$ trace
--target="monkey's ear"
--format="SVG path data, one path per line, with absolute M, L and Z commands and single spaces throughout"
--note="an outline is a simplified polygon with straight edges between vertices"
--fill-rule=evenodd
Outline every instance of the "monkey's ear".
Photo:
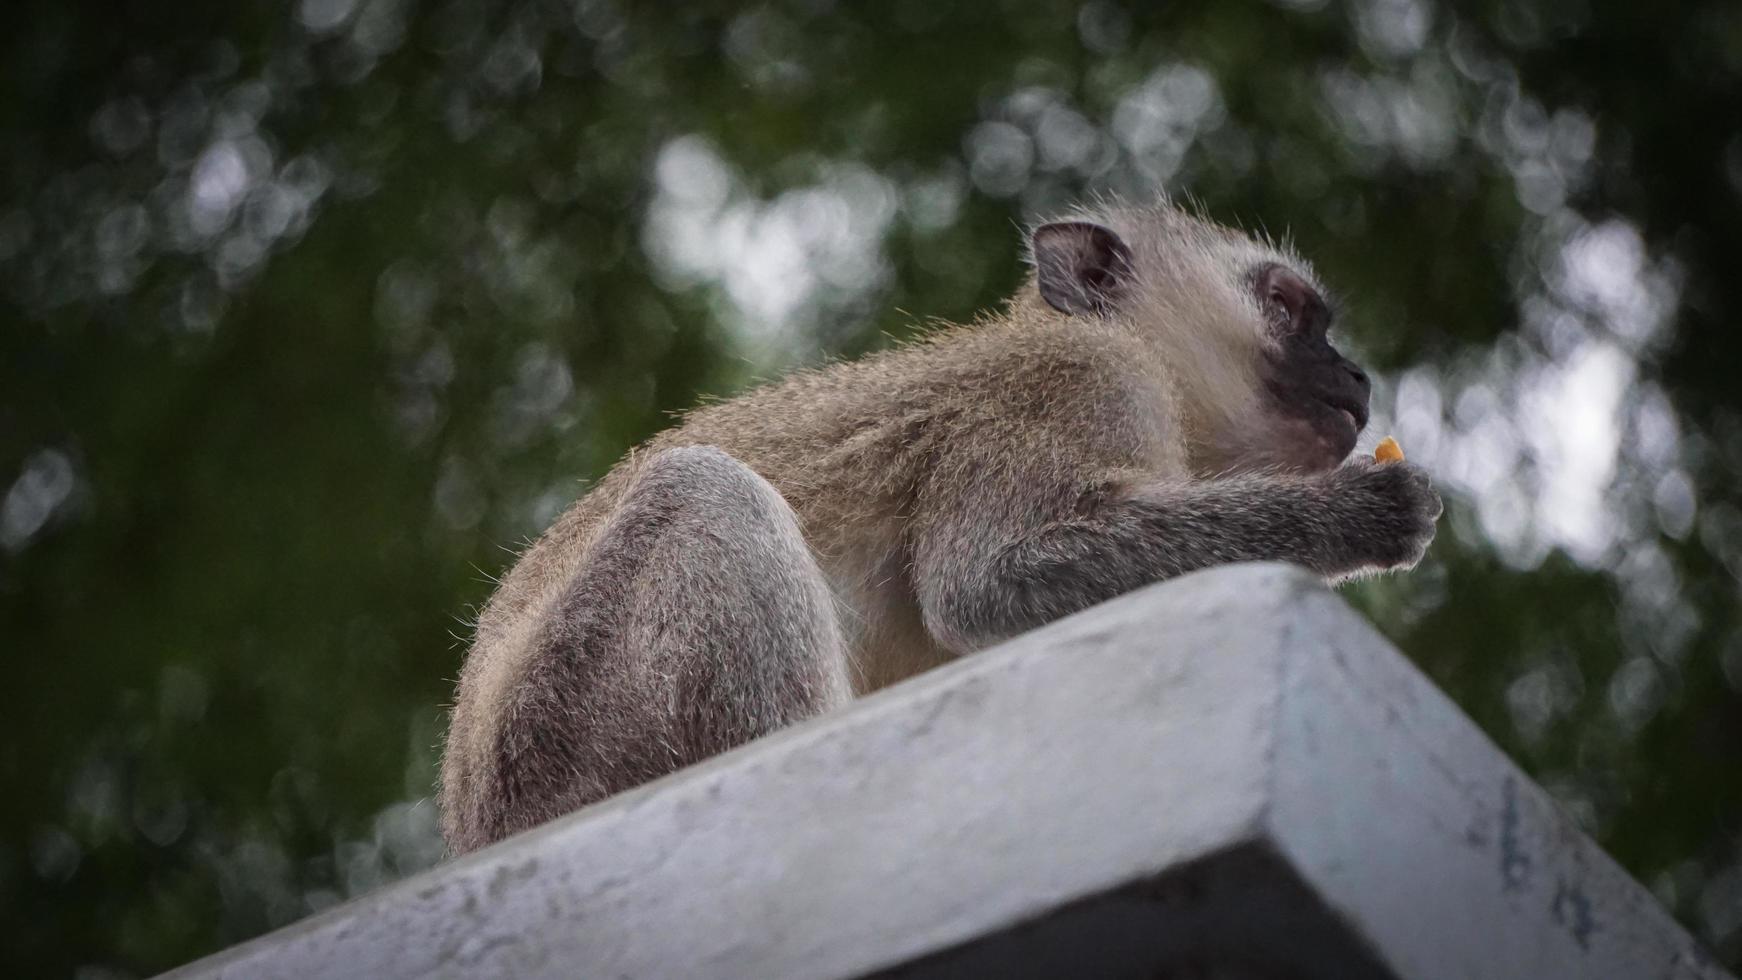
M 1098 224 L 1080 221 L 1046 223 L 1033 232 L 1031 244 L 1039 291 L 1049 305 L 1066 314 L 1107 314 L 1130 285 L 1134 271 L 1130 249 L 1116 233 Z

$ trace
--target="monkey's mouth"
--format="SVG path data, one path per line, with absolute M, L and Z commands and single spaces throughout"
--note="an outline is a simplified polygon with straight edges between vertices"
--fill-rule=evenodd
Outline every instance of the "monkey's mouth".
M 1337 395 L 1325 395 L 1320 397 L 1321 403 L 1331 409 L 1340 422 L 1357 434 L 1364 429 L 1369 419 L 1369 411 L 1365 401 L 1350 397 Z
M 1316 399 L 1322 407 L 1321 412 L 1317 413 L 1316 426 L 1331 452 L 1340 460 L 1352 450 L 1359 435 L 1369 421 L 1369 410 L 1364 400 L 1341 394 L 1328 394 L 1322 394 Z
M 1289 422 L 1283 430 L 1286 447 L 1277 447 L 1286 466 L 1312 472 L 1338 465 L 1352 452 L 1360 433 L 1370 421 L 1365 386 L 1352 383 L 1342 383 L 1342 378 L 1302 379 L 1293 384 L 1273 383 L 1270 391 L 1276 416 Z

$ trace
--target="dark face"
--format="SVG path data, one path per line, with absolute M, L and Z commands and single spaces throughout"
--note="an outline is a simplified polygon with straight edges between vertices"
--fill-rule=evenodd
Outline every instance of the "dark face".
M 1334 467 L 1353 450 L 1358 435 L 1367 423 L 1370 383 L 1364 372 L 1330 345 L 1327 338 L 1332 313 L 1322 297 L 1302 277 L 1282 265 L 1269 265 L 1259 270 L 1252 282 L 1256 297 L 1266 316 L 1276 343 L 1266 354 L 1265 391 L 1271 412 L 1279 424 L 1284 443 L 1279 449 L 1287 464 L 1311 470 Z

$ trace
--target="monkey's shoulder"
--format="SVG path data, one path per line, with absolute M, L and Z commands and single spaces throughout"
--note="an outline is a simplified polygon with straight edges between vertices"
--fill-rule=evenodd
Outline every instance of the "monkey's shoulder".
M 1028 427 L 1054 424 L 1074 429 L 1094 419 L 1149 413 L 1167 406 L 1168 373 L 1151 349 L 1126 332 L 1096 324 L 1030 324 L 1017 320 L 985 335 L 971 337 L 941 363 L 928 380 L 939 401 L 956 405 L 965 418 L 998 419 Z

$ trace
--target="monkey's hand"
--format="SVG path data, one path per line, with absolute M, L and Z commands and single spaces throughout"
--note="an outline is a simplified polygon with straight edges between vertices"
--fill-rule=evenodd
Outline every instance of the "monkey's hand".
M 1434 537 L 1436 522 L 1443 512 L 1443 503 L 1422 468 L 1407 462 L 1377 463 L 1369 459 L 1357 458 L 1328 474 L 1335 517 L 1327 571 L 1334 577 L 1344 577 L 1365 571 L 1410 569 L 1419 562 Z

